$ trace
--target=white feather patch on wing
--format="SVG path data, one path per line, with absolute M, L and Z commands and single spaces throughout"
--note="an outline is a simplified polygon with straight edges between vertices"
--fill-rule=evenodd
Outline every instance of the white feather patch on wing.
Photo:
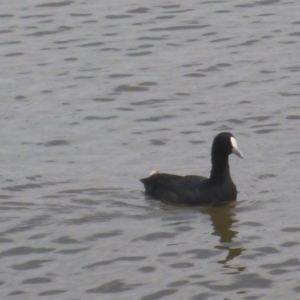
M 156 170 L 152 170 L 149 175 L 151 176 L 159 173 L 160 172 Z

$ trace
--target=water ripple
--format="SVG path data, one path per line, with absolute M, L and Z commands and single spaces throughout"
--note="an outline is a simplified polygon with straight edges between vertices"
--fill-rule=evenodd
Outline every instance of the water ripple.
M 103 299 L 252 299 L 299 298 L 300 251 L 297 201 L 300 189 L 298 163 L 300 145 L 298 141 L 299 101 L 299 2 L 274 0 L 248 1 L 141 2 L 125 0 L 119 5 L 104 1 L 34 1 L 29 4 L 25 1 L 2 1 L 0 18 L 2 22 L 0 50 L 2 104 L 1 117 L 1 181 L 0 210 L 1 276 L 0 281 L 2 298 L 23 299 L 52 298 L 59 299 Z M 245 156 L 244 161 L 230 157 L 231 174 L 239 191 L 236 203 L 218 207 L 186 207 L 157 202 L 144 195 L 139 179 L 153 169 L 176 174 L 209 174 L 211 141 L 216 132 L 232 130 Z

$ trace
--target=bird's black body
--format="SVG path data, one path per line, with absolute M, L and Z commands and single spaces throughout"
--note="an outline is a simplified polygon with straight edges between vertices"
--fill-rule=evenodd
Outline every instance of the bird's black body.
M 223 203 L 236 200 L 237 194 L 237 189 L 231 178 L 229 169 L 228 156 L 233 152 L 242 158 L 242 153 L 238 150 L 235 139 L 231 133 L 221 133 L 215 137 L 212 148 L 212 167 L 211 174 L 209 178 L 193 175 L 181 176 L 163 173 L 156 173 L 148 177 L 141 180 L 145 187 L 146 193 L 157 199 L 175 203 L 182 203 L 191 205 L 212 204 Z
M 230 180 L 226 180 L 226 182 L 218 184 L 211 183 L 210 179 L 203 177 L 194 175 L 182 176 L 169 174 L 159 173 L 141 180 L 145 187 L 146 193 L 157 199 L 177 203 L 183 203 L 191 205 L 208 204 L 227 202 L 236 200 L 237 192 L 235 184 Z

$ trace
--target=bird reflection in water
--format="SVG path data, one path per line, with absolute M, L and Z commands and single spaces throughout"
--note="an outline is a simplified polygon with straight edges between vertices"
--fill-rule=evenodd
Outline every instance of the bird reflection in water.
M 213 226 L 213 230 L 212 235 L 218 236 L 220 244 L 215 246 L 216 249 L 224 250 L 228 251 L 227 252 L 226 258 L 217 262 L 223 265 L 223 266 L 232 270 L 231 274 L 236 274 L 241 272 L 246 268 L 242 266 L 233 266 L 228 263 L 243 253 L 246 249 L 242 247 L 237 247 L 234 243 L 233 239 L 237 236 L 238 232 L 231 229 L 232 225 L 237 221 L 235 218 L 235 211 L 236 203 L 231 203 L 226 205 L 214 206 L 207 206 L 202 208 L 201 211 L 205 214 L 209 214 Z

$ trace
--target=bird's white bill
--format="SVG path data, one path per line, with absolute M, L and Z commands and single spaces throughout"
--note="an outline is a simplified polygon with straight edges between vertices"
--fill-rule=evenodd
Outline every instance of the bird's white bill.
M 233 137 L 229 138 L 231 139 L 231 143 L 233 148 L 232 151 L 232 153 L 236 154 L 238 157 L 243 158 L 242 152 L 238 149 L 237 142 L 235 138 Z

